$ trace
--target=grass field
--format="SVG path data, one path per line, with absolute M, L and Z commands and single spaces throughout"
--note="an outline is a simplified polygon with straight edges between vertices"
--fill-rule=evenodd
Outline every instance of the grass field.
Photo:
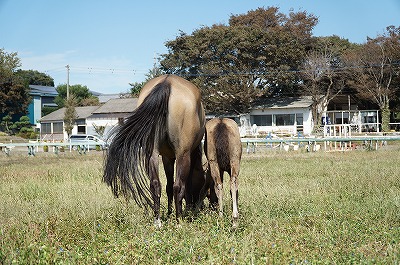
M 7 264 L 400 264 L 400 145 L 373 151 L 358 150 L 346 152 L 316 153 L 271 151 L 248 155 L 244 153 L 239 178 L 239 203 L 240 221 L 238 230 L 231 230 L 229 191 L 225 192 L 225 215 L 222 219 L 213 211 L 205 210 L 196 216 L 187 216 L 178 228 L 174 217 L 168 218 L 164 216 L 162 229 L 156 229 L 152 224 L 152 214 L 147 214 L 131 202 L 127 203 L 121 199 L 115 199 L 107 186 L 101 182 L 102 170 L 102 154 L 94 152 L 83 156 L 75 153 L 39 154 L 35 157 L 15 154 L 8 157 L 0 152 L 0 264 Z M 165 192 L 162 203 L 166 207 Z M 229 186 L 226 174 L 225 187 Z

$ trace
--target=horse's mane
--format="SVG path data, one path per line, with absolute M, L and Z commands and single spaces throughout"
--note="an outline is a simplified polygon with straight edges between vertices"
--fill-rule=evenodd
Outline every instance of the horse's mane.
M 153 207 L 153 203 L 149 186 L 150 160 L 154 147 L 158 148 L 159 140 L 165 137 L 168 111 L 168 105 L 171 87 L 170 83 L 167 78 L 155 86 L 142 103 L 124 123 L 117 130 L 107 152 L 105 162 L 103 179 L 112 189 L 115 196 L 117 196 L 121 193 L 127 198 L 133 198 L 139 206 L 149 206 Z

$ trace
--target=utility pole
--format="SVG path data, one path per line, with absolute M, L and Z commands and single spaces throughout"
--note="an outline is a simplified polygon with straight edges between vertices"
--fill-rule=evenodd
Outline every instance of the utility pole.
M 66 66 L 67 70 L 67 99 L 69 99 L 69 78 L 70 66 L 68 65 Z

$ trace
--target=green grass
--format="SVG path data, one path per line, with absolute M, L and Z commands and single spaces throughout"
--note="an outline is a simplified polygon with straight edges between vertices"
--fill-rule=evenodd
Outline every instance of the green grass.
M 239 203 L 240 221 L 238 230 L 231 230 L 231 212 L 228 186 L 228 175 L 225 175 L 225 215 L 222 219 L 212 210 L 204 210 L 197 216 L 187 216 L 179 227 L 174 218 L 163 217 L 163 226 L 160 230 L 152 226 L 152 214 L 146 214 L 132 202 L 127 203 L 122 199 L 115 199 L 107 186 L 101 182 L 103 157 L 97 152 L 82 156 L 67 152 L 59 156 L 52 154 L 38 154 L 35 158 L 15 154 L 9 157 L 0 153 L 0 264 L 226 264 L 398 264 L 400 260 L 400 147 L 392 146 L 377 151 L 325 152 L 312 153 L 298 152 L 264 152 L 253 155 L 244 154 L 239 177 Z M 166 207 L 165 192 L 162 204 Z

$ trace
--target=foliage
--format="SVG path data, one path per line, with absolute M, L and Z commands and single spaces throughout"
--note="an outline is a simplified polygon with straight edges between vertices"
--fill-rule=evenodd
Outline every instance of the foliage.
M 131 85 L 130 91 L 130 95 L 133 97 L 138 97 L 143 86 L 144 86 L 145 82 L 136 82 L 134 83 L 129 83 L 130 87 Z
M 101 137 L 99 138 L 103 138 L 106 127 L 107 126 L 103 126 L 97 125 L 94 123 L 92 123 L 92 125 L 97 135 Z
M 29 139 L 34 139 L 36 136 L 36 134 L 30 123 L 30 120 L 28 116 L 22 116 L 19 120 L 19 121 L 13 123 L 11 127 L 13 132 L 18 136 Z
M 23 80 L 19 76 L 15 74 L 16 69 L 21 66 L 20 60 L 17 56 L 17 52 L 9 53 L 5 52 L 4 49 L 0 49 L 0 113 L 7 115 L 21 114 L 25 114 L 28 106 L 30 102 L 30 99 L 27 86 L 25 86 Z
M 49 86 L 54 87 L 54 79 L 48 75 L 44 73 L 42 73 L 36 70 L 22 70 L 20 69 L 16 71 L 16 75 L 20 76 L 24 81 L 26 85 L 34 85 Z
M 72 131 L 74 127 L 77 116 L 76 110 L 75 108 L 77 104 L 76 98 L 75 97 L 73 93 L 72 95 L 70 95 L 69 99 L 66 100 L 65 104 L 64 123 L 64 128 L 68 135 L 68 138 L 72 133 Z
M 76 103 L 76 107 L 77 106 L 100 105 L 97 97 L 93 96 L 93 95 L 86 86 L 78 84 L 76 85 L 70 85 L 69 87 L 69 91 L 70 95 L 74 95 Z M 61 84 L 56 87 L 58 94 L 55 99 L 55 102 L 60 108 L 65 106 L 67 97 L 67 85 L 65 84 Z
M 400 27 L 391 26 L 386 28 L 386 33 L 379 35 L 373 39 L 369 38 L 367 42 L 356 50 L 346 54 L 347 58 L 347 64 L 350 69 L 349 71 L 351 78 L 348 84 L 355 89 L 360 97 L 370 100 L 378 105 L 382 113 L 382 127 L 385 131 L 389 129 L 390 115 L 383 114 L 389 112 L 390 101 L 399 89 L 400 77 L 399 71 L 400 67 Z
M 151 214 L 147 215 L 133 203 L 114 198 L 108 187 L 101 182 L 103 156 L 96 152 L 83 156 L 68 152 L 58 156 L 48 153 L 37 154 L 35 158 L 23 156 L 0 157 L 0 222 L 1 226 L 0 263 L 5 264 L 210 264 L 397 264 L 400 256 L 400 195 L 399 147 L 393 145 L 391 149 L 382 149 L 372 152 L 361 151 L 320 153 L 293 152 L 285 153 L 271 150 L 253 155 L 244 154 L 239 177 L 239 201 L 240 221 L 238 230 L 231 230 L 229 178 L 225 179 L 225 215 L 221 219 L 216 212 L 206 209 L 193 216 L 189 214 L 178 228 L 174 217 L 164 217 L 162 229 L 153 228 Z M 163 191 L 162 204 L 166 205 L 165 191 Z
M 322 37 L 316 38 L 316 44 L 314 49 L 310 50 L 304 60 L 300 73 L 303 80 L 302 89 L 303 93 L 301 94 L 311 97 L 313 101 L 312 110 L 313 119 L 318 127 L 323 114 L 327 109 L 329 102 L 338 95 L 341 94 L 345 87 L 345 81 L 346 77 L 343 71 L 339 71 L 345 66 L 341 55 L 348 50 L 354 48 L 354 44 L 337 36 L 332 36 L 330 37 Z
M 296 71 L 299 67 L 306 52 L 312 45 L 311 31 L 317 22 L 317 18 L 304 12 L 291 12 L 288 16 L 278 12 L 278 8 L 272 7 L 266 9 L 260 8 L 243 15 L 232 15 L 229 21 L 229 25 L 214 25 L 210 27 L 203 27 L 194 31 L 190 36 L 183 32 L 175 39 L 166 43 L 169 53 L 162 55 L 161 68 L 166 72 L 185 76 L 199 86 L 203 91 L 203 99 L 208 112 L 243 112 L 247 110 L 252 102 L 258 97 L 272 94 L 281 95 L 294 90 L 298 81 Z

